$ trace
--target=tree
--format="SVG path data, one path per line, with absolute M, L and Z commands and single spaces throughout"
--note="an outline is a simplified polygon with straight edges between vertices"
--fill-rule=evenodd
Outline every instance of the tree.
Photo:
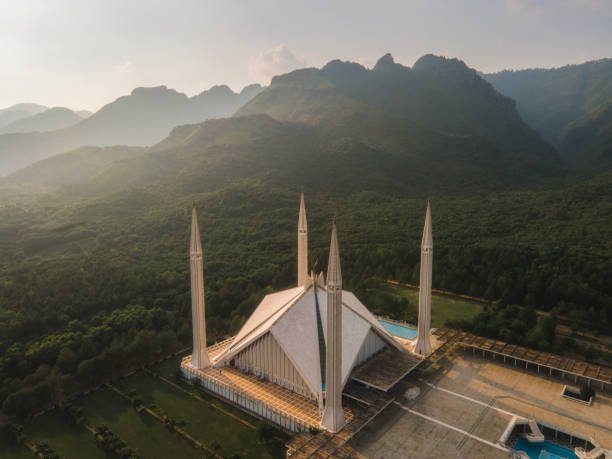
M 56 361 L 56 365 L 65 373 L 72 373 L 76 367 L 77 359 L 76 354 L 69 348 L 65 347 L 61 349 L 61 350 Z

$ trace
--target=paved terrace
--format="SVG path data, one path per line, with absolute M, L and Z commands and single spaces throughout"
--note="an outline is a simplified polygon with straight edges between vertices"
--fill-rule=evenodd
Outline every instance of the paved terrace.
M 608 449 L 612 443 L 612 397 L 604 393 L 598 393 L 591 407 L 561 397 L 563 383 L 543 375 L 538 375 L 513 366 L 502 365 L 500 361 L 485 360 L 468 352 L 455 355 L 451 354 L 442 358 L 428 370 L 411 373 L 397 388 L 403 390 L 411 386 L 418 386 L 421 390 L 420 396 L 411 401 L 400 396 L 356 437 L 350 444 L 361 453 L 373 459 L 414 458 L 508 458 L 509 448 L 498 443 L 513 417 L 534 418 L 540 423 L 581 438 L 591 438 Z
M 458 343 L 466 347 L 482 352 L 484 356 L 491 355 L 494 359 L 498 358 L 506 363 L 508 359 L 515 364 L 520 363 L 527 368 L 531 365 L 536 368 L 538 373 L 543 372 L 556 377 L 576 383 L 583 382 L 595 388 L 612 392 L 612 369 L 552 354 L 502 342 L 455 330 L 442 328 L 434 333 L 438 340 L 450 343 Z
M 439 381 L 430 381 L 433 385 L 432 390 L 441 395 L 455 396 L 460 393 L 464 400 L 472 399 L 481 406 L 485 403 L 495 410 L 503 410 L 514 415 L 535 419 L 539 422 L 586 439 L 592 438 L 606 448 L 612 448 L 612 396 L 605 393 L 597 393 L 590 407 L 567 399 L 561 396 L 563 382 L 537 374 L 525 372 L 524 369 L 503 365 L 498 362 L 487 360 L 468 354 L 463 354 L 453 358 L 451 367 Z
M 413 373 L 399 385 L 402 390 L 414 385 L 420 387 L 421 392 L 417 400 L 408 400 L 400 396 L 352 441 L 351 445 L 361 453 L 372 459 L 437 458 L 475 458 L 500 459 L 509 457 L 509 450 L 496 443 L 512 416 L 489 409 L 488 403 L 480 404 L 439 391 L 418 380 L 418 373 Z M 430 380 L 435 383 L 439 382 L 438 373 L 428 375 Z
M 388 347 L 381 352 L 365 362 L 352 372 L 351 379 L 370 387 L 386 392 L 392 388 L 395 384 L 421 364 L 422 360 L 412 354 L 405 354 Z
M 293 438 L 287 445 L 288 456 L 296 459 L 315 458 L 366 458 L 351 447 L 347 443 L 392 402 L 394 398 L 383 392 L 368 389 L 358 384 L 349 381 L 345 387 L 343 395 L 344 401 L 345 417 L 348 410 L 353 414 L 352 418 L 347 418 L 347 423 L 341 431 L 335 434 L 324 431 L 315 434 L 307 433 L 302 433 Z

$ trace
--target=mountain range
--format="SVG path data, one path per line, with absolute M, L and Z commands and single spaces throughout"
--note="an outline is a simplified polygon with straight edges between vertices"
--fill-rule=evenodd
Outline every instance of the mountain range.
M 192 98 L 166 87 L 139 88 L 107 105 L 88 118 L 62 108 L 49 108 L 34 104 L 19 104 L 0 111 L 0 176 L 47 157 L 85 145 L 100 146 L 120 145 L 145 146 L 161 141 L 175 126 L 233 115 L 266 114 L 280 121 L 304 123 L 323 129 L 336 129 L 340 123 L 349 131 L 357 127 L 363 142 L 395 143 L 397 129 L 384 138 L 364 139 L 365 135 L 396 126 L 408 126 L 413 130 L 427 130 L 429 136 L 474 136 L 491 142 L 510 168 L 530 175 L 557 174 L 558 166 L 590 170 L 612 162 L 610 127 L 612 122 L 608 105 L 612 99 L 612 58 L 554 69 L 540 69 L 481 74 L 461 61 L 432 55 L 422 56 L 411 68 L 397 63 L 387 53 L 370 69 L 351 62 L 331 61 L 321 69 L 306 68 L 275 77 L 267 89 L 253 84 L 236 95 L 226 86 L 216 86 Z
M 166 139 L 139 154 L 131 152 L 116 163 L 96 162 L 103 169 L 99 176 L 82 178 L 62 175 L 65 185 L 81 179 L 87 189 L 115 190 L 119 186 L 145 186 L 153 180 L 162 180 L 170 189 L 201 190 L 243 180 L 257 180 L 276 186 L 314 186 L 329 193 L 365 190 L 420 194 L 443 191 L 464 192 L 510 186 L 561 174 L 555 150 L 521 120 L 511 100 L 499 94 L 473 70 L 460 61 L 428 55 L 418 60 L 412 69 L 395 63 L 390 55 L 385 55 L 371 71 L 355 63 L 332 61 L 321 69 L 302 69 L 273 79 L 269 87 L 245 89 L 247 102 L 234 117 L 174 128 Z M 212 104 L 212 100 L 224 101 L 233 94 L 225 87 L 217 87 L 192 99 L 166 88 L 137 89 L 130 96 L 119 99 L 63 133 L 76 130 L 103 145 L 112 142 L 137 145 L 182 117 L 213 116 L 225 103 Z M 72 153 L 53 157 L 8 177 L 7 183 L 15 184 L 29 177 L 46 176 L 45 170 L 62 171 L 58 163 L 75 161 Z M 143 123 L 138 113 L 156 112 L 156 122 Z M 101 125 L 107 125 L 104 136 L 99 134 Z M 90 150 L 91 155 L 108 154 L 97 150 Z M 198 109 L 185 112 L 185 104 Z
M 468 190 L 517 185 L 565 175 L 563 158 L 578 150 L 601 166 L 609 161 L 600 151 L 609 147 L 609 105 L 582 116 L 563 126 L 564 139 L 556 148 L 522 120 L 515 101 L 497 91 L 492 84 L 500 84 L 494 75 L 482 75 L 459 60 L 425 54 L 411 68 L 397 63 L 390 54 L 381 57 L 371 70 L 354 63 L 333 60 L 323 67 L 302 69 L 275 77 L 266 89 L 254 84 L 236 95 L 226 86 L 218 86 L 191 98 L 166 87 L 138 88 L 70 127 L 46 133 L 0 135 L 0 170 L 6 174 L 50 155 L 51 159 L 30 166 L 4 181 L 12 186 L 29 177 L 50 177 L 49 170 L 55 171 L 57 180 L 40 180 L 40 186 L 87 180 L 89 187 L 100 180 L 100 189 L 130 184 L 143 187 L 152 177 L 183 183 L 175 174 L 201 175 L 202 183 L 216 183 L 222 178 L 236 180 L 248 177 L 287 183 L 315 182 L 332 192 L 327 181 L 340 175 L 341 162 L 350 159 L 352 172 L 342 180 L 361 180 L 361 189 L 385 189 L 403 192 L 427 193 L 442 190 Z M 119 149 L 92 148 L 54 157 L 54 153 L 86 145 L 147 145 L 161 141 L 148 149 L 125 149 L 126 155 L 117 155 Z M 76 169 L 67 163 L 82 164 L 87 156 L 114 158 L 90 161 L 87 169 L 97 173 L 99 168 L 108 168 L 99 178 L 61 173 Z M 526 74 L 502 72 L 503 78 L 520 76 L 522 88 L 528 88 L 530 71 Z M 236 113 L 234 117 L 201 124 L 183 123 L 227 116 Z M 589 89 L 593 101 L 607 98 L 605 94 Z M 436 184 L 429 179 L 433 175 L 439 180 Z M 563 76 L 567 68 L 557 70 Z M 600 62 L 595 68 L 602 73 Z
M 554 160 L 555 150 L 540 138 L 538 134 L 523 122 L 515 109 L 514 102 L 496 91 L 473 70 L 469 68 L 460 60 L 428 55 L 421 57 L 411 68 L 395 63 L 391 55 L 387 54 L 380 59 L 371 71 L 356 63 L 332 61 L 321 69 L 304 69 L 274 78 L 270 86 L 238 112 L 239 114 L 265 113 L 278 119 L 326 125 L 338 118 L 345 118 L 357 113 L 382 113 L 402 119 L 407 124 L 457 136 L 478 136 L 489 140 L 500 150 L 529 160 L 538 157 Z
M 152 88 L 135 88 L 129 96 L 124 96 L 105 106 L 89 117 L 69 127 L 48 132 L 13 133 L 0 135 L 0 175 L 4 175 L 44 158 L 85 145 L 99 146 L 120 145 L 145 146 L 156 143 L 164 138 L 174 126 L 213 118 L 229 116 L 261 90 L 260 85 L 252 85 L 244 88 L 240 93 L 234 93 L 226 86 L 217 86 L 190 98 L 183 94 L 163 86 Z

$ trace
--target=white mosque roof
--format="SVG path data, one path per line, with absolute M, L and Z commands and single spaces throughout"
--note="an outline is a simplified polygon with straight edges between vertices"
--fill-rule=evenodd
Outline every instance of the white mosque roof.
M 315 393 L 322 393 L 321 361 L 319 347 L 317 315 L 316 306 L 318 302 L 323 333 L 326 340 L 327 292 L 323 286 L 292 288 L 266 296 L 261 302 L 225 351 L 216 358 L 214 363 L 220 365 L 227 361 L 267 332 L 271 333 L 310 388 Z M 371 329 L 388 344 L 404 352 L 404 348 L 390 335 L 366 307 L 350 291 L 343 291 L 342 328 L 342 380 L 345 384 L 364 341 Z
M 235 337 L 228 349 L 234 351 L 247 345 L 267 331 L 280 315 L 298 299 L 305 291 L 304 287 L 297 287 L 279 292 L 266 295 Z

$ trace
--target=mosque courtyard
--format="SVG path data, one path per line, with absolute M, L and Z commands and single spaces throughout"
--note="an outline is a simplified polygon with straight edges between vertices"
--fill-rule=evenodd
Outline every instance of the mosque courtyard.
M 469 458 L 509 458 L 512 450 L 499 441 L 513 417 L 535 418 L 538 423 L 588 439 L 592 438 L 605 448 L 612 448 L 612 396 L 598 391 L 592 405 L 588 406 L 563 398 L 561 394 L 564 385 L 561 381 L 531 373 L 463 352 L 458 352 L 445 357 L 429 370 L 410 374 L 398 389 L 400 394 L 391 405 L 353 439 L 351 446 L 364 455 L 373 459 L 462 457 Z M 400 393 L 413 386 L 419 387 L 421 393 L 413 400 L 408 400 Z M 580 446 L 576 439 L 573 446 Z

